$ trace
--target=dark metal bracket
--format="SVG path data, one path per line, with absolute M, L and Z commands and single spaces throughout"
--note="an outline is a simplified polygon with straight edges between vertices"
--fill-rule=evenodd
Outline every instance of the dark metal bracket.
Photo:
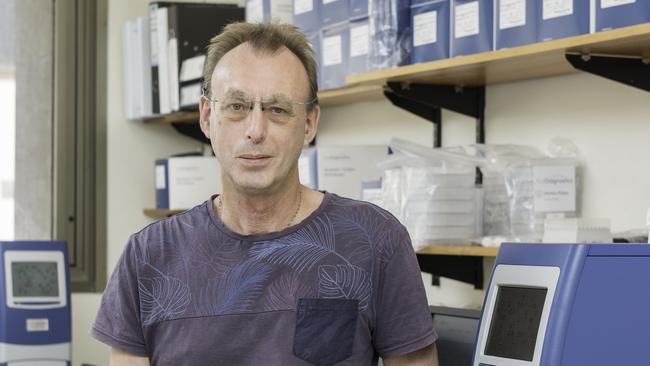
M 418 263 L 422 272 L 426 272 L 433 275 L 433 285 L 439 285 L 439 279 L 437 276 L 449 278 L 461 281 L 466 283 L 473 284 L 476 289 L 483 289 L 484 276 L 483 269 L 483 257 L 479 256 L 455 256 L 445 255 L 423 254 L 417 254 Z
M 568 61 L 574 68 L 605 78 L 647 91 L 650 91 L 650 59 L 638 57 L 628 57 L 609 55 L 595 55 L 571 53 L 567 53 L 565 56 Z
M 175 130 L 179 133 L 195 140 L 206 144 L 210 144 L 210 140 L 206 138 L 206 137 L 201 130 L 199 122 L 194 123 L 180 122 L 173 122 L 172 125 Z
M 435 124 L 434 135 L 434 147 L 441 147 L 442 139 L 442 116 L 441 109 L 426 103 L 421 102 L 421 101 L 404 96 L 388 88 L 387 87 L 383 94 L 391 101 L 393 105 L 410 112 Z
M 395 105 L 430 121 L 437 125 L 434 146 L 439 147 L 441 139 L 441 109 L 446 109 L 477 119 L 476 136 L 477 143 L 485 143 L 485 86 L 469 87 L 412 83 L 388 82 L 384 92 L 385 96 Z

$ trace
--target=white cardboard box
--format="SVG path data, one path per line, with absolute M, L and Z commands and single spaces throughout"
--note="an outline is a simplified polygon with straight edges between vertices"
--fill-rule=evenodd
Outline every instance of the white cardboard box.
M 156 207 L 162 209 L 188 209 L 200 204 L 221 190 L 220 168 L 216 157 L 200 156 L 192 156 L 190 157 L 174 157 L 157 161 L 155 178 L 156 188 Z
M 318 146 L 317 157 L 318 185 L 319 189 L 338 194 L 338 195 L 355 199 L 360 199 L 361 195 L 362 182 L 381 179 L 382 171 L 377 168 L 377 163 L 386 159 L 388 150 L 387 146 L 381 145 L 379 146 Z

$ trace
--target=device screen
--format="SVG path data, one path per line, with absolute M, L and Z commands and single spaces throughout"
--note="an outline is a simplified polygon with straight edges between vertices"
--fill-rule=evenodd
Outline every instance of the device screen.
M 57 262 L 12 262 L 12 273 L 13 297 L 59 297 Z
M 506 286 L 499 286 L 486 344 L 485 354 L 498 357 L 521 360 L 532 361 L 543 308 L 547 292 L 547 288 L 537 288 Z

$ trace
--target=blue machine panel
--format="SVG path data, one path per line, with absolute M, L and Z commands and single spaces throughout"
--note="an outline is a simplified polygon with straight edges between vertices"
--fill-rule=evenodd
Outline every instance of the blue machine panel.
M 70 295 L 67 244 L 63 241 L 19 241 L 17 242 L 0 242 L 0 283 L 2 287 L 0 293 L 0 364 L 6 360 L 25 361 L 36 358 L 46 360 L 69 362 L 70 358 L 69 352 L 71 337 Z M 48 350 L 43 353 L 43 346 L 48 346 Z
M 489 0 L 454 0 L 452 11 L 452 28 L 451 51 L 452 57 L 463 55 L 467 55 L 489 51 L 493 50 L 493 2 Z
M 581 282 L 572 308 L 561 365 L 641 365 L 650 362 L 648 347 L 650 343 L 650 289 L 647 285 L 647 281 L 650 277 L 650 257 L 588 257 L 585 264 Z
M 601 31 L 649 22 L 650 22 L 650 1 L 644 0 L 596 0 L 597 5 L 596 12 L 596 31 Z
M 582 0 L 565 0 L 561 1 L 553 0 L 544 0 L 538 2 L 538 14 L 539 34 L 538 41 L 545 41 L 586 34 L 590 32 L 590 2 Z
M 497 0 L 495 9 L 496 17 L 495 31 L 496 37 L 496 49 L 510 48 L 537 42 L 537 23 L 536 21 L 539 0 Z
M 556 366 L 588 365 L 592 366 L 645 364 L 648 360 L 647 346 L 650 342 L 650 288 L 646 284 L 650 274 L 650 245 L 644 244 L 504 244 L 499 252 L 484 305 L 473 365 L 535 365 Z M 529 352 L 516 352 L 508 347 L 517 346 L 510 339 L 500 338 L 502 348 L 487 349 L 488 328 L 492 328 L 495 322 L 504 324 L 516 331 L 505 318 L 518 316 L 522 319 L 521 312 L 502 313 L 501 318 L 489 314 L 498 314 L 495 310 L 499 303 L 493 293 L 506 288 L 523 289 L 546 289 L 549 293 L 544 311 L 548 314 L 546 323 L 543 316 L 536 337 L 535 358 Z M 512 302 L 522 304 L 532 301 L 524 291 L 514 291 Z M 553 268 L 560 271 L 557 280 L 549 281 L 538 274 L 551 273 Z M 517 268 L 517 275 L 508 277 L 503 275 L 507 268 Z M 530 286 L 534 282 L 538 283 L 548 281 L 551 286 Z
M 450 26 L 450 0 L 437 0 L 428 2 L 411 5 L 412 42 L 411 63 L 417 63 L 449 58 L 450 54 L 450 38 L 449 34 Z

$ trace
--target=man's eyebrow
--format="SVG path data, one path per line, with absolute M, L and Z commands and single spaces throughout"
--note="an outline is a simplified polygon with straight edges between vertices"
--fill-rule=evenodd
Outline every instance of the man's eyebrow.
M 247 99 L 249 98 L 247 94 L 243 91 L 239 89 L 229 88 L 226 92 L 224 96 L 226 97 L 224 98 L 230 98 Z
M 229 88 L 226 92 L 224 96 L 226 98 L 233 98 L 242 99 L 246 100 L 251 99 L 249 95 L 242 90 L 234 88 Z M 287 95 L 283 93 L 276 93 L 264 98 L 264 102 L 270 103 L 281 102 L 292 102 L 293 100 Z

